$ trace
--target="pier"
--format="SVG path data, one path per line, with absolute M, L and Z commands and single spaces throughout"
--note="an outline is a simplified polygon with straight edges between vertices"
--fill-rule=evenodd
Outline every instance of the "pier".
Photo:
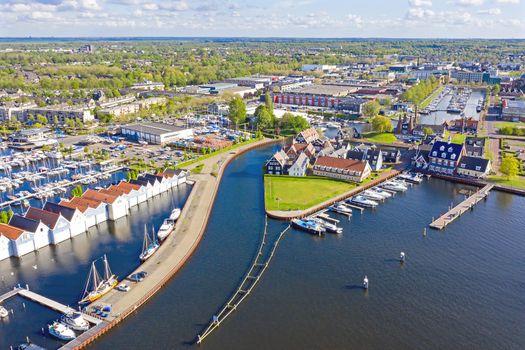
M 203 332 L 197 336 L 197 344 L 201 344 L 211 333 L 219 327 L 221 323 L 227 319 L 248 296 L 259 281 L 263 274 L 266 270 L 273 257 L 277 247 L 285 233 L 289 230 L 290 226 L 283 230 L 279 235 L 268 254 L 265 257 L 264 250 L 267 245 L 267 222 L 266 220 L 263 236 L 256 256 L 250 268 L 234 293 L 219 311 L 212 317 L 210 322 Z
M 75 312 L 79 311 L 46 297 L 31 291 L 27 288 L 15 287 L 15 288 L 1 295 L 0 296 L 0 303 L 8 299 L 17 296 L 25 297 L 24 298 L 37 303 L 64 314 Z M 92 324 L 97 325 L 107 322 L 98 318 L 85 313 L 81 313 L 84 319 Z
M 464 213 L 475 206 L 479 202 L 487 197 L 490 191 L 494 186 L 493 184 L 488 184 L 484 186 L 484 187 L 467 198 L 462 202 L 448 211 L 437 219 L 432 222 L 429 226 L 432 228 L 440 230 L 445 228 L 449 224 L 459 217 Z

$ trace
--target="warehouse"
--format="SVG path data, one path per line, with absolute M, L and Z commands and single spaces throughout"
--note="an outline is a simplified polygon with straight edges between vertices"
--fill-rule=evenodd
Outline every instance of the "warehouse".
M 189 128 L 161 123 L 149 122 L 144 122 L 140 123 L 137 123 L 121 126 L 121 131 L 122 135 L 133 141 L 144 141 L 151 144 L 164 144 L 173 142 L 182 139 L 193 137 L 193 129 Z

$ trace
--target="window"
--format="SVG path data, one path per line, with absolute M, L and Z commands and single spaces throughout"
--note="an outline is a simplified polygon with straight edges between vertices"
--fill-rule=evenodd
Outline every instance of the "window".
M 445 149 L 444 145 L 443 147 L 442 145 L 439 150 L 442 151 L 446 150 Z
M 456 154 L 451 154 L 450 158 L 453 160 L 455 160 L 456 156 Z
M 441 155 L 441 157 L 446 159 L 446 155 L 447 155 L 444 151 Z
M 433 156 L 437 156 L 437 151 L 433 151 L 432 154 Z
M 461 163 L 460 166 L 461 168 L 465 168 L 466 166 L 466 164 L 465 163 Z
M 481 171 L 481 166 L 477 166 L 475 167 L 476 171 Z
M 453 152 L 453 148 L 451 147 L 449 147 L 448 150 L 449 153 L 452 153 Z

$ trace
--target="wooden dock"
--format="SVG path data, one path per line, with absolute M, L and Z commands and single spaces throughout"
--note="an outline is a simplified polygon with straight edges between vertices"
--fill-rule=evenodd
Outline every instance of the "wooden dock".
M 277 247 L 285 233 L 289 230 L 290 226 L 289 226 L 281 232 L 273 244 L 271 249 L 265 258 L 264 249 L 267 245 L 267 222 L 266 222 L 262 239 L 256 256 L 251 267 L 231 298 L 227 301 L 217 314 L 213 315 L 208 325 L 201 334 L 197 335 L 196 343 L 201 344 L 225 319 L 232 314 L 251 292 L 262 276 L 272 259 Z
M 493 184 L 488 184 L 467 198 L 462 202 L 456 206 L 452 208 L 447 212 L 432 222 L 429 226 L 432 228 L 440 230 L 445 228 L 449 224 L 459 217 L 464 213 L 475 206 L 479 202 L 487 197 L 490 191 L 494 186 Z
M 53 300 L 31 291 L 27 288 L 15 287 L 14 289 L 0 296 L 0 303 L 8 299 L 16 296 L 20 296 L 37 303 L 59 312 L 64 314 L 67 313 L 78 311 L 68 306 L 62 304 Z M 85 320 L 95 325 L 97 325 L 106 322 L 98 318 L 85 313 L 81 313 Z

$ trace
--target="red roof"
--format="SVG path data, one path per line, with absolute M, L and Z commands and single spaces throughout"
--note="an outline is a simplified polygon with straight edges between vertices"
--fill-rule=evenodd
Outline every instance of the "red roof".
M 88 189 L 82 196 L 83 199 L 93 200 L 108 203 L 110 204 L 114 202 L 119 196 L 95 191 L 96 190 Z
M 45 225 L 52 229 L 54 228 L 60 216 L 60 215 L 56 213 L 43 210 L 38 208 L 32 207 L 30 207 L 24 217 L 34 220 L 43 222 Z
M 346 159 L 326 156 L 318 157 L 314 165 L 315 166 L 324 166 L 339 169 L 345 170 L 356 171 L 361 173 L 365 170 L 367 162 L 366 161 Z
M 7 224 L 0 223 L 0 235 L 2 235 L 11 240 L 15 240 L 19 238 L 20 236 L 24 231 L 20 229 Z

